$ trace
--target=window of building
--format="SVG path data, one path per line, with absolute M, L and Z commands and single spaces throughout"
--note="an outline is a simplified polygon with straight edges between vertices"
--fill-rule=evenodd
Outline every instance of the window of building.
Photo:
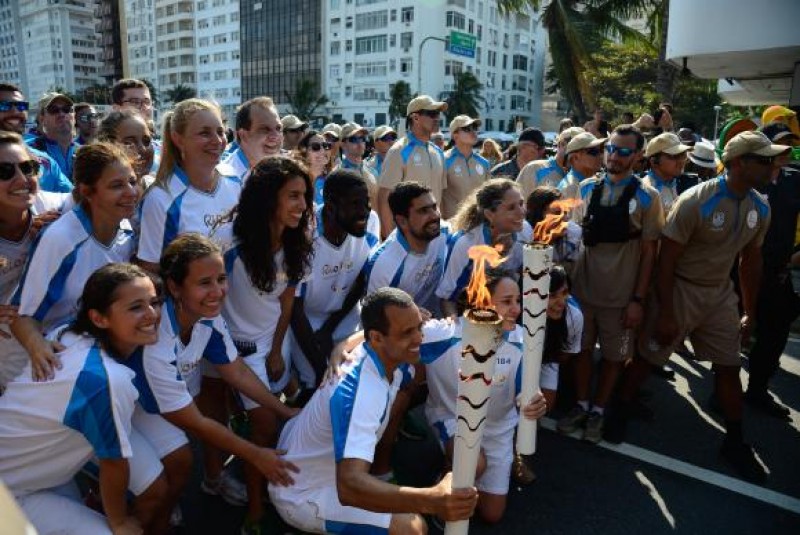
M 198 44 L 200 47 L 204 47 L 209 45 L 209 38 L 207 37 L 202 37 L 198 40 Z M 159 47 L 161 44 L 162 43 L 159 43 Z
M 401 34 L 400 45 L 403 49 L 408 50 L 413 46 L 413 32 L 405 32 Z
M 466 7 L 466 0 L 447 0 L 447 5 L 452 5 L 464 8 Z
M 507 54 L 503 54 L 502 61 L 502 68 L 507 70 L 508 56 Z
M 340 75 L 340 65 L 330 65 L 329 68 L 329 76 L 332 78 L 338 78 Z
M 198 28 L 201 29 L 205 29 L 209 27 L 209 24 L 208 19 L 200 19 L 198 22 Z M 158 32 L 163 34 L 163 31 Z
M 380 61 L 376 62 L 360 62 L 355 64 L 355 77 L 373 77 L 378 76 L 382 77 L 387 75 L 387 63 L 384 61 Z
M 345 45 L 345 51 L 347 52 L 351 52 L 352 50 L 353 44 L 352 40 L 346 40 Z
M 340 53 L 341 42 L 339 41 L 332 41 L 330 44 L 330 55 L 333 56 L 339 55 Z
M 345 24 L 345 28 L 352 28 L 353 26 L 353 17 L 351 16 L 347 16 L 346 19 Z
M 391 47 L 395 47 L 396 45 L 396 34 L 390 34 L 389 37 L 389 46 Z
M 387 35 L 377 35 L 375 36 L 356 38 L 356 55 L 375 53 L 386 52 L 387 48 Z
M 345 73 L 348 74 L 352 72 L 353 64 L 351 63 L 346 63 L 345 66 Z
M 466 19 L 463 14 L 453 11 L 448 11 L 446 14 L 446 27 L 450 28 L 465 29 Z
M 408 23 L 413 22 L 414 18 L 414 7 L 405 7 L 401 9 L 401 22 Z
M 226 16 L 224 15 L 218 15 L 220 16 L 215 16 L 213 19 L 213 25 L 216 26 L 224 25 L 226 21 Z
M 211 79 L 211 73 L 209 72 L 202 72 L 198 75 L 200 76 L 200 81 L 203 82 L 209 82 Z
M 477 34 L 477 39 L 479 42 L 482 38 L 482 26 L 483 25 L 479 24 L 477 26 L 477 31 L 476 36 Z
M 395 22 L 397 19 L 397 10 L 395 9 L 391 9 L 390 12 L 390 20 L 391 22 Z
M 330 9 L 332 10 L 336 10 L 340 8 L 340 0 L 330 0 Z
M 215 44 L 219 44 L 226 43 L 227 41 L 227 35 L 225 34 L 218 34 L 213 37 L 213 43 Z
M 412 58 L 402 58 L 400 61 L 400 72 L 404 74 L 408 74 L 412 72 L 413 66 L 413 62 Z
M 227 61 L 227 52 L 219 52 L 214 54 L 214 61 L 217 62 L 223 61 Z
M 209 55 L 205 54 L 207 55 L 202 55 L 198 57 L 199 64 L 207 64 L 209 61 Z
M 474 28 L 475 24 L 473 19 L 469 19 L 468 22 L 468 28 L 467 26 L 468 33 L 473 34 L 474 34 Z
M 445 72 L 445 77 L 450 75 L 455 76 L 463 72 L 463 63 L 459 61 L 451 60 L 445 60 L 444 64 Z
M 366 30 L 370 30 L 386 28 L 388 25 L 388 10 L 383 10 L 381 11 L 377 11 L 366 13 L 361 13 L 356 15 L 355 28 L 357 31 Z
M 519 54 L 515 54 L 512 61 L 512 65 L 515 70 L 527 71 L 527 57 Z
M 227 71 L 223 70 L 219 70 L 214 72 L 214 80 L 222 80 L 227 79 Z

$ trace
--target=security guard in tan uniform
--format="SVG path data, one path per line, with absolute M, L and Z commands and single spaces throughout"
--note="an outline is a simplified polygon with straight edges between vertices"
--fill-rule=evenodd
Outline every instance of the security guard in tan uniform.
M 603 163 L 603 146 L 608 138 L 599 139 L 589 132 L 583 132 L 575 135 L 568 143 L 565 150 L 567 160 L 570 170 L 556 187 L 562 192 L 562 199 L 570 199 L 581 200 L 581 183 L 587 179 L 593 177 L 601 170 Z M 573 208 L 569 215 L 570 219 L 578 223 L 582 222 L 585 211 L 586 205 L 580 205 Z
M 532 192 L 538 187 L 544 186 L 557 188 L 559 183 L 566 175 L 570 168 L 567 159 L 566 146 L 575 135 L 584 132 L 584 128 L 576 127 L 570 127 L 561 132 L 556 139 L 557 147 L 556 155 L 549 158 L 536 160 L 525 165 L 518 175 L 517 180 L 523 193 L 523 197 L 527 200 Z
M 755 312 L 762 262 L 761 247 L 770 222 L 770 204 L 754 189 L 770 180 L 775 156 L 787 151 L 788 147 L 772 144 L 762 133 L 749 131 L 738 134 L 727 143 L 722 157 L 727 173 L 683 192 L 670 212 L 662 236 L 656 283 L 656 295 L 649 300 L 644 331 L 639 339 L 638 355 L 626 371 L 620 393 L 620 407 L 611 417 L 606 438 L 617 443 L 623 439 L 632 399 L 649 374 L 651 365 L 662 365 L 687 334 L 698 358 L 711 361 L 715 375 L 715 392 L 725 419 L 726 437 L 719 454 L 746 480 L 762 483 L 766 476 L 751 447 L 742 441 L 742 390 L 739 377 L 741 364 L 739 350 L 749 337 Z M 737 254 L 740 255 L 739 270 L 744 315 L 740 318 L 737 298 L 729 273 Z
M 640 132 L 628 124 L 615 128 L 605 147 L 606 173 L 587 179 L 581 183 L 581 196 L 586 207 L 584 222 L 583 245 L 575 265 L 573 291 L 580 304 L 584 317 L 582 349 L 575 366 L 575 386 L 578 405 L 558 423 L 559 432 L 570 433 L 584 427 L 583 439 L 596 444 L 602 439 L 605 411 L 623 364 L 634 352 L 634 331 L 642 321 L 643 305 L 656 255 L 657 244 L 664 222 L 663 210 L 656 190 L 640 182 L 633 172 L 633 165 L 641 156 L 645 139 Z M 603 360 L 594 398 L 590 396 L 593 351 L 598 338 Z M 593 136 L 587 133 L 574 137 L 570 145 L 582 136 Z
M 341 139 L 343 156 L 339 165 L 333 170 L 344 169 L 353 171 L 364 179 L 368 187 L 371 206 L 376 208 L 378 188 L 377 181 L 364 161 L 363 156 L 365 152 L 368 133 L 367 129 L 355 123 L 346 123 L 341 130 Z
M 645 157 L 649 159 L 650 169 L 642 181 L 652 187 L 658 192 L 665 214 L 667 214 L 678 197 L 677 178 L 683 173 L 683 169 L 688 157 L 688 152 L 693 148 L 683 144 L 676 134 L 669 132 L 665 132 L 651 139 L 646 148 Z
M 438 204 L 442 202 L 443 193 L 447 186 L 443 152 L 430 141 L 431 135 L 439 130 L 440 114 L 448 109 L 447 102 L 438 102 L 425 94 L 411 100 L 407 107 L 407 134 L 393 145 L 386 154 L 381 174 L 379 178 L 378 207 L 381 223 L 381 231 L 384 239 L 395 227 L 388 201 L 389 194 L 399 182 L 415 181 L 430 188 Z
M 443 194 L 441 206 L 441 214 L 444 219 L 449 219 L 454 216 L 460 203 L 474 190 L 483 184 L 489 176 L 490 164 L 486 159 L 474 152 L 473 148 L 477 142 L 481 121 L 465 115 L 459 115 L 450 122 L 450 132 L 455 145 L 444 153 L 447 187 Z

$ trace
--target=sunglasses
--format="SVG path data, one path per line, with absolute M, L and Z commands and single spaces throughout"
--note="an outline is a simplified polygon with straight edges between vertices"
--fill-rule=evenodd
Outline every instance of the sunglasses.
M 298 128 L 286 129 L 283 131 L 286 133 L 301 133 L 305 131 L 306 129 L 306 127 L 302 127 Z
M 310 151 L 314 152 L 318 152 L 322 150 L 330 150 L 331 144 L 327 142 L 311 142 L 308 147 Z
M 59 105 L 52 105 L 45 107 L 48 114 L 55 115 L 60 113 L 69 114 L 74 113 L 74 107 L 71 105 L 57 106 Z
M 464 132 L 478 132 L 479 128 L 475 123 L 471 125 L 460 128 L 459 127 L 459 131 Z
M 747 154 L 742 156 L 742 159 L 749 160 L 755 162 L 760 165 L 767 166 L 772 166 L 774 163 L 775 157 L 764 156 L 753 154 Z
M 5 112 L 10 111 L 12 107 L 21 112 L 29 110 L 29 102 L 25 101 L 0 101 L 0 112 Z
M 97 113 L 89 113 L 87 114 L 81 114 L 78 118 L 79 121 L 84 123 L 88 123 L 99 119 L 101 114 Z
M 440 115 L 440 111 L 436 110 L 422 110 L 417 113 L 426 116 L 430 118 L 434 118 L 438 119 Z
M 605 147 L 606 153 L 611 155 L 618 152 L 619 156 L 624 158 L 633 155 L 636 151 L 635 149 L 619 147 L 619 146 L 611 144 L 607 144 Z
M 327 141 L 331 143 L 335 143 L 335 142 L 339 141 L 339 139 L 336 135 L 329 133 L 327 133 L 323 135 Z
M 352 136 L 347 138 L 346 139 L 347 142 L 356 144 L 357 143 L 365 143 L 367 139 L 363 136 Z
M 28 160 L 14 164 L 16 163 L 4 162 L 0 163 L 0 181 L 9 181 L 15 177 L 17 168 L 25 176 L 28 178 L 38 175 L 40 168 L 39 162 L 35 160 Z
M 602 153 L 602 149 L 597 147 L 593 147 L 585 150 L 586 154 L 587 154 L 594 157 L 598 156 Z
M 680 152 L 682 153 L 674 154 L 675 155 L 663 153 L 665 154 L 662 155 L 668 159 L 674 161 L 684 160 L 688 158 L 688 152 Z
M 388 134 L 378 139 L 380 140 L 378 141 L 389 142 L 394 142 L 398 139 L 397 135 L 393 134 Z

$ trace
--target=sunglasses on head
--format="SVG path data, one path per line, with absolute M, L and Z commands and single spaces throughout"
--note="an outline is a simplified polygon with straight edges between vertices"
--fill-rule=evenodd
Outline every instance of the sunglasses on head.
M 322 150 L 330 150 L 331 144 L 327 142 L 313 142 L 308 145 L 309 150 L 313 152 L 318 152 Z
M 397 140 L 398 139 L 396 134 L 387 134 L 380 138 L 379 139 L 380 141 L 387 142 L 393 142 Z
M 417 113 L 426 116 L 430 118 L 436 118 L 438 119 L 440 115 L 440 111 L 438 110 L 422 110 Z
M 40 169 L 40 165 L 38 161 L 34 160 L 29 160 L 17 163 L 4 162 L 0 163 L 0 181 L 8 181 L 14 178 L 16 174 L 18 168 L 23 175 L 29 178 L 38 174 Z
M 88 123 L 99 119 L 101 114 L 97 113 L 88 113 L 86 114 L 82 114 L 77 118 L 81 122 Z
M 607 154 L 611 155 L 615 153 L 618 153 L 620 157 L 629 157 L 637 151 L 635 149 L 619 147 L 619 146 L 611 144 L 606 144 L 605 149 Z
M 66 105 L 62 106 L 54 105 L 50 105 L 46 107 L 46 111 L 50 114 L 54 115 L 60 113 L 69 114 L 73 113 L 74 109 L 73 105 Z
M 365 143 L 367 139 L 363 136 L 351 136 L 345 139 L 350 143 Z
M 773 157 L 757 155 L 758 154 L 747 154 L 742 156 L 742 159 L 749 160 L 755 162 L 760 165 L 769 166 L 773 165 L 775 158 Z
M 29 102 L 25 101 L 0 101 L 0 112 L 5 112 L 10 111 L 12 107 L 21 112 L 29 110 Z
M 591 147 L 593 148 L 586 149 L 585 152 L 589 155 L 595 157 L 600 155 L 602 151 L 602 149 L 598 147 Z

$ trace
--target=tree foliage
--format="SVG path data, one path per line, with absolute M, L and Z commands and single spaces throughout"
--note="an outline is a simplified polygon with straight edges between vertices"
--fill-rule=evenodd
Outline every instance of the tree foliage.
M 392 124 L 396 121 L 406 116 L 407 106 L 412 97 L 410 85 L 404 81 L 400 80 L 390 86 L 390 102 L 388 112 L 389 117 Z
M 166 102 L 170 102 L 174 104 L 196 97 L 197 93 L 194 87 L 184 84 L 178 84 L 168 89 L 163 92 Z
M 142 78 L 141 80 L 144 84 L 148 86 L 152 102 L 154 107 L 157 107 L 160 102 L 160 96 L 158 91 L 155 86 L 150 80 L 146 78 Z
M 317 91 L 316 84 L 311 80 L 305 79 L 301 79 L 296 82 L 294 93 L 290 93 L 286 90 L 284 93 L 293 114 L 303 121 L 308 121 L 312 119 L 315 113 L 318 108 L 327 104 L 329 100 L 325 94 L 320 95 Z
M 484 99 L 482 95 L 482 85 L 473 73 L 464 71 L 455 76 L 453 90 L 446 100 L 448 107 L 446 114 L 448 121 L 459 115 L 467 115 L 471 117 L 478 117 L 480 106 Z

